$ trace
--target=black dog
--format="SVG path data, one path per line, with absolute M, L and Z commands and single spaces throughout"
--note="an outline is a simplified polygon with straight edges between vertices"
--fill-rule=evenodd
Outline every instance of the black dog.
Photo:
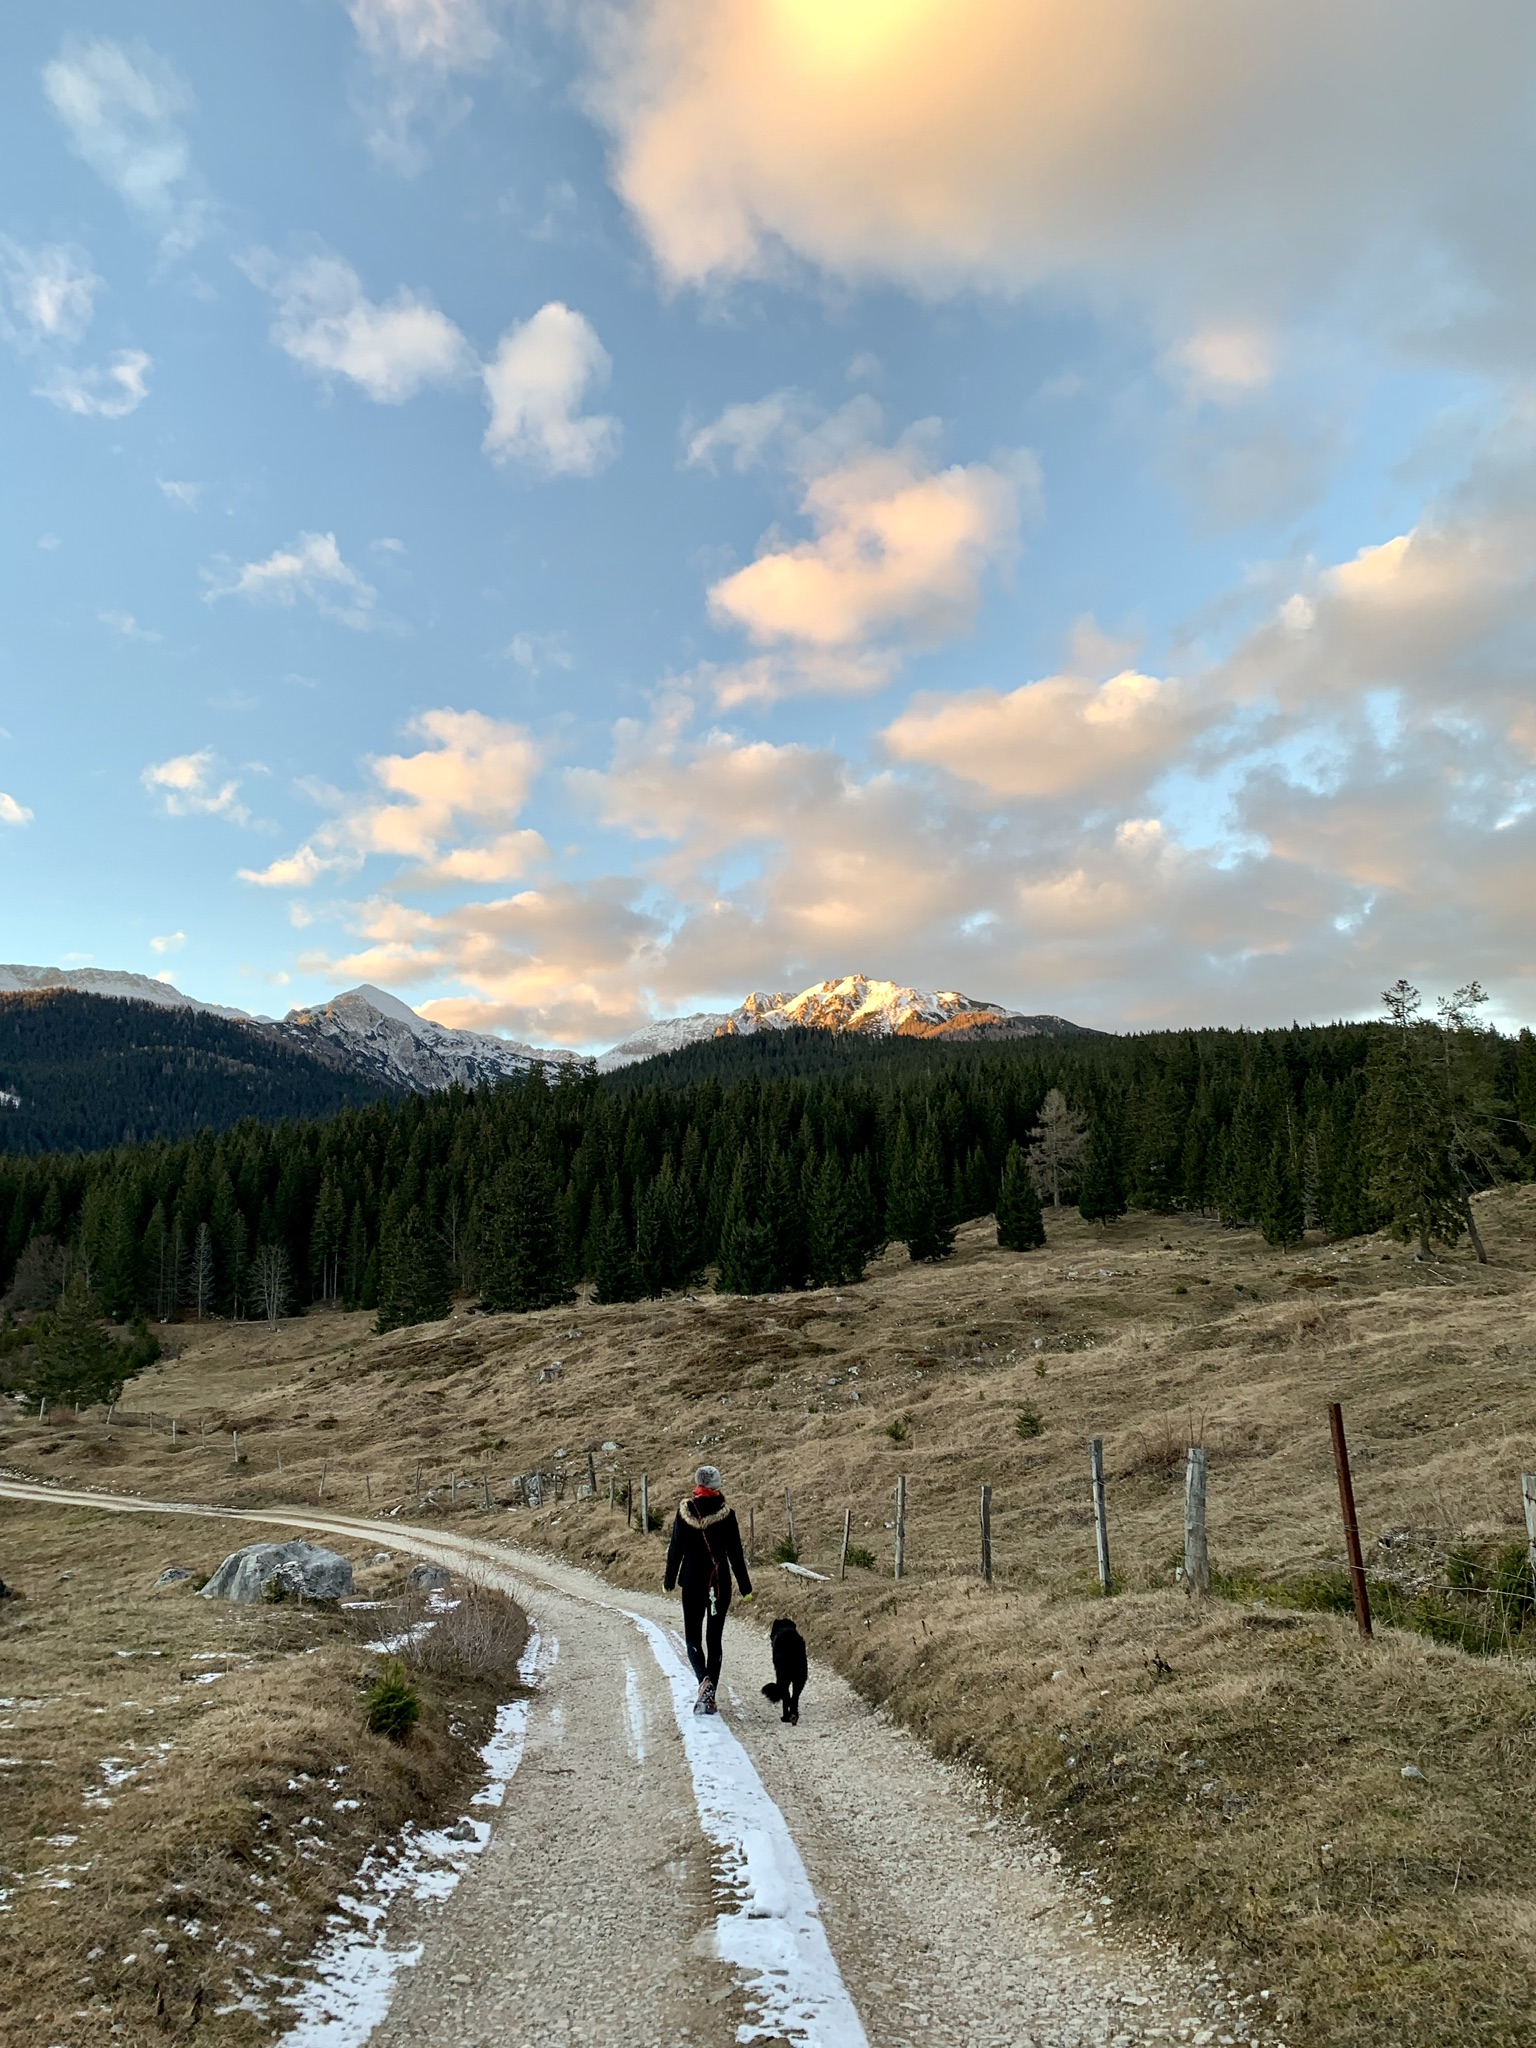
M 797 1725 L 799 1717 L 799 1699 L 808 1679 L 808 1660 L 805 1642 L 793 1621 L 787 1618 L 779 1618 L 772 1623 L 770 1638 L 775 1680 L 761 1688 L 764 1698 L 782 1704 L 782 1719 L 785 1724 Z

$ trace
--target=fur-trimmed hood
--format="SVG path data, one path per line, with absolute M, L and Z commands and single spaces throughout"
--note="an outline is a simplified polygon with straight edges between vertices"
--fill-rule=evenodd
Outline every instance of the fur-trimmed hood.
M 691 1499 L 682 1500 L 679 1505 L 679 1516 L 690 1526 L 701 1531 L 709 1528 L 724 1520 L 732 1512 L 723 1497 L 716 1495 L 718 1505 L 708 1513 L 700 1513 L 701 1504 Z

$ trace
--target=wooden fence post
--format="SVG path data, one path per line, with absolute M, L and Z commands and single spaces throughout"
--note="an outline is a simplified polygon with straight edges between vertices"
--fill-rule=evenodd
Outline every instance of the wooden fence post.
M 365 1488 L 366 1500 L 370 1505 L 372 1500 L 371 1485 L 371 1474 L 365 1472 Z
M 483 1472 L 484 1496 L 484 1504 L 488 1511 L 492 1511 L 494 1506 L 488 1465 Z
M 903 1475 L 898 1477 L 896 1491 L 894 1576 L 898 1581 L 905 1576 L 905 1529 L 906 1479 Z
M 237 1466 L 240 1461 L 239 1436 L 238 1430 L 232 1431 L 233 1457 L 234 1462 Z
M 422 1464 L 419 1459 L 415 1464 L 414 1487 L 414 1493 L 418 1508 L 420 1507 L 422 1491 L 421 1485 L 422 1471 Z
M 610 1471 L 609 1482 L 609 1496 L 608 1503 L 610 1514 L 615 1508 L 615 1475 Z
M 993 1576 L 991 1514 L 992 1510 L 992 1488 L 990 1483 L 983 1483 L 981 1490 L 980 1513 L 981 1545 L 981 1569 L 984 1582 L 991 1584 Z
M 845 1508 L 839 1567 L 839 1579 L 846 1578 L 847 1562 L 851 1528 L 851 1508 Z
M 1103 1464 L 1103 1447 L 1101 1438 L 1095 1437 L 1090 1443 L 1090 1464 L 1098 1575 L 1102 1595 L 1110 1595 L 1112 1583 Z
M 277 1466 L 280 1477 L 283 1474 L 284 1470 L 280 1447 L 277 1452 Z
M 626 1497 L 626 1528 L 632 1528 L 634 1519 L 635 1495 L 634 1479 L 632 1474 L 627 1482 Z
M 172 1418 L 171 1439 L 173 1447 L 176 1445 L 178 1432 L 177 1425 L 177 1418 L 173 1416 Z
M 1330 1426 L 1357 1623 L 1361 1636 L 1367 1638 L 1373 1635 L 1368 1591 L 1358 1529 L 1358 1523 L 1340 1404 L 1336 1402 L 1329 1405 Z
M 790 1489 L 786 1487 L 784 1497 L 788 1536 L 790 1547 L 798 1553 L 795 1530 L 793 1509 L 792 1494 Z
M 1206 1450 L 1202 1447 L 1190 1446 L 1187 1455 L 1184 1521 L 1185 1534 L 1184 1563 L 1186 1587 L 1195 1594 L 1204 1595 L 1209 1591 L 1209 1569 L 1206 1527 L 1207 1471 Z
M 642 1534 L 650 1534 L 650 1521 L 648 1479 L 648 1475 L 642 1475 L 641 1484 L 641 1522 Z
M 318 1497 L 320 1501 L 324 1501 L 326 1479 L 328 1472 L 328 1459 L 323 1459 L 322 1466 L 322 1473 L 320 1479 Z
M 1523 1504 L 1528 1536 L 1528 1551 L 1534 1572 L 1536 1569 L 1536 1473 L 1522 1473 L 1521 1478 Z
M 597 1494 L 597 1480 L 594 1451 L 589 1447 L 587 1457 L 589 1480 L 589 1494 L 594 1499 Z

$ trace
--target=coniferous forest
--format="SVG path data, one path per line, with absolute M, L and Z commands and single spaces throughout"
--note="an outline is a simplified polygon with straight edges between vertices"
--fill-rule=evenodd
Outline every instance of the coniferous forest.
M 751 1293 L 854 1283 L 879 1248 L 899 1240 L 914 1258 L 944 1258 L 961 1221 L 997 1214 L 1000 1243 L 1023 1251 L 1049 1238 L 1052 1209 L 1067 1201 L 1106 1226 L 1128 1210 L 1196 1210 L 1290 1246 L 1311 1229 L 1346 1236 L 1387 1223 L 1427 1251 L 1477 1234 L 1468 1195 L 1500 1176 L 1528 1177 L 1536 1159 L 1536 1038 L 1480 1029 L 1473 1000 L 1429 1023 L 1406 988 L 1386 1023 L 1043 1039 L 969 1046 L 909 1040 L 875 1046 L 808 1031 L 718 1042 L 601 1079 L 587 1071 L 345 1109 L 321 1120 L 265 1123 L 94 1153 L 0 1158 L 0 1292 L 62 1254 L 115 1319 L 278 1315 L 324 1300 L 377 1310 L 381 1328 L 443 1316 L 454 1290 L 470 1289 L 491 1312 L 551 1306 L 588 1280 L 602 1301 L 627 1301 L 699 1283 L 710 1268 L 721 1291 Z

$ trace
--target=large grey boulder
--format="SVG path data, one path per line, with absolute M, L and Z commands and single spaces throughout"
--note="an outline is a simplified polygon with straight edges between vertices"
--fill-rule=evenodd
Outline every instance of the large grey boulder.
M 417 1563 L 408 1574 L 408 1584 L 415 1589 L 440 1590 L 448 1587 L 450 1575 L 444 1567 L 430 1563 Z
M 312 1599 L 340 1599 L 353 1591 L 353 1569 L 349 1560 L 330 1550 L 299 1538 L 285 1542 L 252 1544 L 229 1555 L 201 1590 L 201 1596 L 254 1604 L 267 1597 L 268 1589 Z

